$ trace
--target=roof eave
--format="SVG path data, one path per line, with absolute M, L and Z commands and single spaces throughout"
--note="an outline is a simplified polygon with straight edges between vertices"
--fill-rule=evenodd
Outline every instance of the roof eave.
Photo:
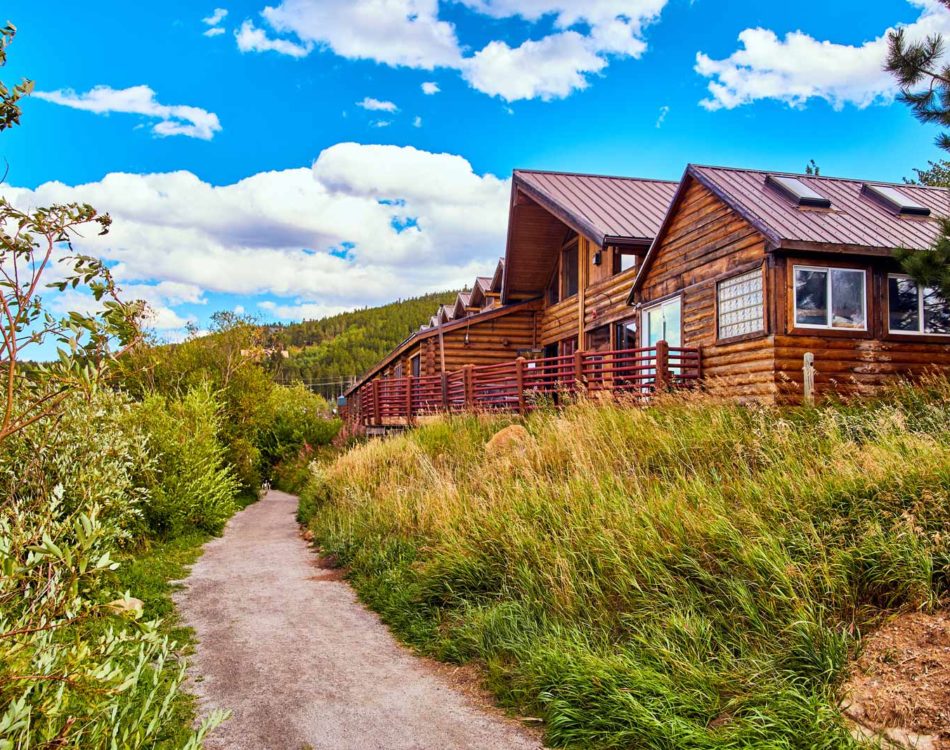
M 513 187 L 520 189 L 542 207 L 572 229 L 600 247 L 603 247 L 606 236 L 604 232 L 582 217 L 572 213 L 558 203 L 555 199 L 536 187 L 527 183 L 519 173 L 515 172 L 513 179 Z

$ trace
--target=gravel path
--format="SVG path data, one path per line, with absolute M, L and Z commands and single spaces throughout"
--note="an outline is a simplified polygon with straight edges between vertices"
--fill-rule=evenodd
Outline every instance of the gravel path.
M 316 557 L 299 534 L 295 519 L 296 497 L 272 490 L 265 498 L 234 516 L 222 537 L 208 543 L 176 600 L 184 621 L 196 630 L 199 643 L 191 664 L 192 689 L 198 696 L 202 716 L 216 707 L 230 709 L 234 716 L 209 736 L 204 748 L 235 750 L 488 750 L 493 748 L 535 750 L 541 746 L 532 734 L 456 687 L 439 668 L 401 648 L 375 615 L 361 606 L 351 588 L 332 571 L 318 568 Z

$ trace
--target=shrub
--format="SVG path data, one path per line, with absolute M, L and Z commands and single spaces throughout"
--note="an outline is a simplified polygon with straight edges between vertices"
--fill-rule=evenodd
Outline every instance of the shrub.
M 143 510 L 149 528 L 153 534 L 166 538 L 178 536 L 191 528 L 219 534 L 227 520 L 235 512 L 238 483 L 226 461 L 227 450 L 220 438 L 221 427 L 218 402 L 207 385 L 193 387 L 180 401 L 153 394 L 134 407 L 132 418 L 143 425 L 156 460 L 140 478 L 149 492 L 149 500 Z
M 157 459 L 127 400 L 103 390 L 88 399 L 70 395 L 59 418 L 44 419 L 0 443 L 0 463 L 3 467 L 4 502 L 0 506 L 0 748 L 54 747 L 61 748 L 159 748 L 168 737 L 181 738 L 180 727 L 171 725 L 185 669 L 158 621 L 129 619 L 107 606 L 109 601 L 126 597 L 110 582 L 117 548 L 142 541 L 147 531 L 144 512 L 150 501 L 148 489 L 137 484 L 138 477 L 155 470 Z M 188 736 L 183 746 L 197 750 L 206 727 Z

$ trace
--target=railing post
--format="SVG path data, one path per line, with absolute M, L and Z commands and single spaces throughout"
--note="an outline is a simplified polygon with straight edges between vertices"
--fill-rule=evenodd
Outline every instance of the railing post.
M 475 410 L 474 393 L 474 384 L 473 380 L 474 372 L 474 365 L 469 364 L 464 366 L 463 370 L 464 384 L 464 392 L 465 410 L 470 412 Z
M 380 382 L 378 379 L 373 382 L 373 420 L 376 425 L 382 425 L 382 416 L 380 406 L 380 396 L 379 392 L 380 388 Z
M 443 412 L 450 412 L 448 396 L 448 384 L 447 373 L 443 371 L 441 374 L 441 391 Z
M 406 378 L 406 394 L 405 401 L 407 424 L 412 426 L 413 422 L 413 415 L 412 392 L 413 378 L 411 375 Z
M 574 362 L 575 384 L 578 390 L 585 386 L 583 375 L 583 362 L 584 352 L 579 349 L 574 352 Z
M 669 346 L 667 340 L 659 340 L 656 345 L 656 360 L 654 390 L 660 392 L 667 390 L 670 386 L 669 353 Z
M 519 414 L 524 415 L 526 411 L 524 388 L 524 357 L 518 357 L 515 362 L 516 366 L 515 371 Z

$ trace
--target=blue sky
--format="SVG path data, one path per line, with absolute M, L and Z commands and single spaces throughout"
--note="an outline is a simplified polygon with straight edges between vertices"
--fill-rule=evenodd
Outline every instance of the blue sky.
M 892 0 L 780 3 L 743 0 L 280 0 L 128 2 L 56 3 L 8 0 L 5 15 L 20 29 L 2 79 L 33 78 L 39 93 L 24 105 L 23 127 L 3 134 L 0 155 L 11 163 L 5 193 L 27 206 L 68 199 L 85 199 L 114 214 L 114 232 L 84 245 L 112 262 L 124 287 L 152 304 L 156 329 L 174 339 L 187 321 L 202 326 L 216 309 L 240 309 L 269 320 L 294 320 L 471 282 L 476 272 L 488 272 L 504 247 L 508 176 L 516 166 L 677 179 L 688 162 L 798 171 L 813 157 L 827 174 L 897 181 L 939 155 L 933 144 L 934 131 L 918 124 L 894 98 L 892 83 L 880 70 L 884 32 L 900 23 L 917 35 L 950 30 L 950 15 L 933 0 Z

